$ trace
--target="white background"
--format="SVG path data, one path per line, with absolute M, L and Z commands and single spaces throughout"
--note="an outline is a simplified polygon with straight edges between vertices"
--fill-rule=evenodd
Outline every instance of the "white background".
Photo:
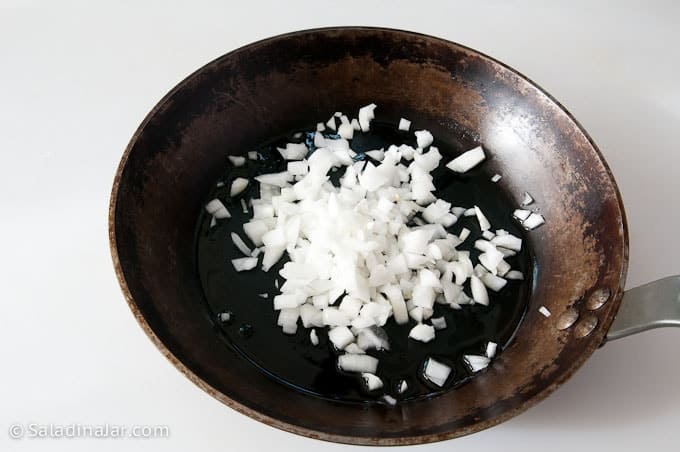
M 0 450 L 53 450 L 284 451 L 339 450 L 351 447 L 322 443 L 275 430 L 232 411 L 199 390 L 165 360 L 138 327 L 122 297 L 112 269 L 107 242 L 107 204 L 112 179 L 122 151 L 142 118 L 169 89 L 191 72 L 221 54 L 258 39 L 293 30 L 332 25 L 375 25 L 408 29 L 457 41 L 499 58 L 534 79 L 570 109 L 592 135 L 612 167 L 626 203 L 632 244 L 628 287 L 680 272 L 679 152 L 677 134 L 680 124 L 680 8 L 678 2 L 539 2 L 501 1 L 429 2 L 325 1 L 153 2 L 44 2 L 0 0 L 0 295 Z M 649 450 L 677 450 L 677 428 L 680 423 L 680 363 L 677 352 L 680 330 L 658 330 L 612 343 L 597 352 L 575 376 L 545 402 L 501 426 L 455 441 L 417 447 L 423 451 L 469 451 Z M 172 430 L 170 439 L 9 440 L 6 429 L 11 423 L 166 424 Z

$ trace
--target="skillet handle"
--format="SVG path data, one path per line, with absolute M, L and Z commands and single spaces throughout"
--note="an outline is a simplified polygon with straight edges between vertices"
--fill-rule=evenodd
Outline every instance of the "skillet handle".
M 632 289 L 625 292 L 618 312 L 606 337 L 607 341 L 617 339 L 648 330 L 661 327 L 670 326 L 680 327 L 680 274 L 658 280 Z

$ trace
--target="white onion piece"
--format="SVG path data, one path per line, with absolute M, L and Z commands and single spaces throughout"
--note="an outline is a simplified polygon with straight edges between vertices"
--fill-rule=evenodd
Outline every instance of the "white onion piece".
M 425 378 L 440 387 L 443 387 L 451 372 L 451 367 L 448 366 L 430 357 L 427 360 L 424 367 L 424 374 Z
M 256 256 L 252 256 L 252 252 L 250 249 L 240 237 L 237 233 L 232 232 L 231 234 L 231 238 L 234 245 L 246 256 L 254 257 Z
M 285 148 L 277 148 L 278 151 L 285 160 L 299 160 L 304 159 L 308 152 L 307 146 L 303 143 L 287 143 Z
M 369 391 L 373 391 L 379 389 L 383 387 L 383 382 L 380 378 L 375 375 L 371 373 L 363 372 L 361 376 L 368 390 Z
M 219 199 L 215 198 L 206 204 L 205 208 L 207 212 L 213 216 L 218 219 L 231 218 L 231 214 L 224 205 Z
M 463 214 L 466 217 L 471 217 L 476 215 L 476 210 L 473 208 L 468 208 L 470 209 L 466 209 Z
M 527 206 L 533 203 L 534 201 L 533 197 L 527 192 L 524 192 L 523 195 L 521 205 L 523 206 Z
M 350 344 L 346 346 L 344 350 L 346 353 L 357 354 L 365 354 L 365 351 L 360 348 L 356 343 L 350 343 Z
M 398 129 L 403 131 L 407 131 L 409 130 L 411 125 L 411 121 L 407 119 L 401 117 L 398 125 Z
M 481 229 L 483 231 L 489 230 L 491 226 L 488 220 L 481 210 L 478 206 L 474 206 L 475 213 Z
M 490 178 L 491 182 L 496 183 L 501 180 L 502 176 L 499 174 L 495 174 Z
M 426 343 L 429 342 L 435 338 L 435 330 L 433 326 L 424 324 L 418 324 L 409 331 L 409 337 L 415 340 Z
M 257 295 L 259 296 L 259 297 L 264 299 L 268 299 L 269 295 L 268 293 L 261 293 Z
M 353 118 L 350 123 L 354 130 L 356 131 L 360 131 L 361 129 L 361 127 L 357 119 L 355 118 Z
M 445 318 L 443 317 L 439 317 L 437 318 L 431 318 L 430 321 L 435 329 L 439 330 L 447 328 L 447 324 Z
M 521 251 L 522 239 L 510 234 L 505 234 L 503 235 L 498 235 L 490 241 L 497 246 L 509 249 L 516 251 Z
M 347 123 L 344 123 L 339 126 L 338 130 L 338 134 L 341 138 L 348 139 L 352 139 L 354 134 L 354 129 L 351 124 Z
M 471 288 L 472 298 L 476 303 L 488 306 L 489 302 L 488 292 L 487 292 L 486 288 L 480 279 L 473 275 L 470 277 L 471 283 L 470 282 Z
M 448 163 L 446 167 L 455 172 L 463 173 L 468 171 L 482 162 L 485 158 L 484 152 L 481 146 L 480 146 L 465 152 Z
M 540 226 L 545 223 L 544 217 L 540 214 L 535 213 L 531 213 L 527 219 L 522 223 L 527 230 L 531 230 L 536 228 Z
M 375 349 L 379 351 L 382 350 L 389 350 L 390 347 L 387 335 L 383 329 L 378 327 L 373 327 L 369 328 L 364 328 L 359 331 L 357 335 L 357 346 L 363 350 Z
M 458 236 L 461 241 L 462 242 L 466 240 L 470 234 L 470 230 L 466 228 L 462 228 L 461 231 Z
M 239 258 L 231 260 L 233 266 L 236 271 L 239 272 L 250 270 L 257 266 L 257 258 L 247 257 Z
M 475 355 L 464 355 L 464 359 L 465 363 L 469 366 L 470 370 L 475 373 L 480 371 L 486 368 L 490 362 L 489 358 L 485 356 Z
M 238 177 L 233 180 L 230 189 L 230 197 L 234 197 L 238 195 L 244 191 L 247 187 L 249 183 L 249 180 L 244 178 Z
M 424 149 L 428 146 L 432 144 L 433 140 L 433 136 L 429 131 L 425 130 L 415 131 L 414 133 L 416 137 L 417 145 L 419 149 Z
M 328 335 L 329 339 L 338 350 L 341 350 L 354 341 L 354 336 L 350 330 L 345 326 L 337 326 L 329 330 Z
M 238 167 L 240 167 L 244 165 L 246 160 L 245 157 L 241 156 L 228 156 L 228 158 L 233 166 Z
M 505 278 L 511 280 L 523 280 L 524 278 L 523 273 L 519 271 L 515 270 L 511 270 L 504 275 Z
M 326 122 L 325 126 L 334 131 L 338 130 L 337 129 L 336 125 L 335 116 L 333 116 Z
M 263 174 L 255 177 L 256 180 L 262 184 L 272 185 L 279 187 L 286 187 L 293 178 L 291 174 L 286 171 L 286 172 Z
M 546 317 L 546 318 L 551 316 L 551 312 L 544 306 L 541 306 L 539 309 L 539 311 L 542 315 Z
M 373 103 L 361 108 L 360 109 L 358 115 L 358 120 L 362 131 L 365 132 L 370 130 L 370 123 L 372 119 L 374 119 L 375 112 L 374 112 L 377 106 Z
M 323 132 L 325 129 L 325 124 L 322 122 L 318 122 L 316 126 L 316 131 L 319 132 Z
M 397 391 L 400 395 L 401 394 L 405 393 L 408 389 L 408 383 L 405 381 L 407 380 L 402 380 L 398 383 L 397 387 Z
M 528 210 L 521 209 L 517 209 L 513 211 L 513 217 L 517 219 L 521 222 L 525 221 L 531 214 L 532 212 Z
M 496 292 L 500 291 L 507 284 L 507 280 L 504 279 L 491 273 L 486 273 L 480 277 L 480 278 L 485 286 L 490 289 Z
M 353 354 L 343 354 L 338 357 L 338 365 L 340 369 L 349 372 L 363 372 L 375 374 L 379 363 L 378 359 L 369 355 Z
M 408 313 L 402 291 L 399 287 L 392 285 L 387 285 L 382 288 L 382 292 L 383 292 L 391 304 L 395 321 L 399 324 L 403 324 L 408 322 Z
M 258 160 L 258 155 L 257 151 L 250 151 L 246 154 L 248 155 L 248 159 L 253 160 Z
M 497 348 L 497 344 L 494 342 L 489 342 L 487 345 L 485 355 L 490 359 L 494 357 L 496 353 Z
M 495 236 L 495 234 L 489 230 L 485 230 L 487 231 L 483 231 L 482 236 L 484 239 L 488 240 L 492 240 Z
M 311 329 L 309 337 L 310 337 L 310 342 L 315 346 L 319 344 L 319 341 L 318 336 L 315 329 Z

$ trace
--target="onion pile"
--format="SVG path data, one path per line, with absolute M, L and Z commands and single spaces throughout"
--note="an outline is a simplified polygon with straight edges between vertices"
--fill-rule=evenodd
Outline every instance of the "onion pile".
M 300 326 L 309 330 L 309 342 L 316 346 L 319 342 L 316 329 L 325 328 L 337 354 L 338 368 L 344 371 L 360 373 L 367 390 L 376 391 L 384 387 L 378 374 L 379 360 L 365 352 L 369 350 L 390 350 L 389 338 L 382 328 L 389 320 L 403 325 L 412 320 L 415 324 L 408 334 L 411 340 L 425 342 L 436 340 L 437 331 L 448 327 L 445 318 L 432 318 L 435 302 L 457 310 L 472 304 L 489 305 L 492 293 L 502 290 L 510 279 L 523 279 L 522 273 L 513 269 L 504 259 L 521 251 L 522 239 L 502 230 L 495 230 L 479 206 L 459 207 L 436 197 L 431 173 L 440 165 L 442 157 L 429 130 L 414 131 L 417 147 L 401 144 L 357 154 L 349 144 L 356 132 L 368 132 L 377 106 L 372 104 L 360 109 L 356 120 L 337 112 L 327 122 L 318 122 L 311 152 L 304 143 L 289 143 L 278 151 L 287 162 L 286 171 L 257 175 L 254 181 L 238 177 L 231 185 L 230 194 L 237 197 L 250 184 L 259 183 L 260 197 L 249 201 L 253 218 L 243 225 L 243 233 L 252 245 L 252 249 L 237 233 L 231 234 L 231 240 L 244 257 L 231 260 L 236 271 L 260 270 L 267 272 L 286 255 L 288 259 L 278 274 L 285 280 L 272 300 L 274 310 L 278 311 L 278 324 L 285 334 L 295 334 Z M 447 168 L 457 173 L 464 173 L 486 160 L 485 150 L 479 145 L 445 164 Z M 430 357 L 423 366 L 423 376 L 438 386 L 444 386 L 451 371 L 450 367 Z M 496 344 L 490 342 L 484 355 L 465 355 L 464 361 L 473 373 L 484 369 L 496 353 Z M 478 240 L 469 239 L 470 231 L 463 228 L 455 235 L 451 229 L 462 215 L 476 217 L 483 234 Z M 529 230 L 545 222 L 541 215 L 525 209 L 516 209 L 512 215 Z M 204 207 L 215 218 L 227 218 L 231 215 L 219 199 L 214 199 Z M 398 128 L 409 131 L 412 122 L 401 118 Z M 245 157 L 230 157 L 232 164 L 239 166 L 245 163 Z M 526 192 L 521 206 L 529 205 L 534 199 Z M 339 185 L 330 181 L 330 174 L 339 171 Z M 473 247 L 482 252 L 474 261 L 469 250 Z M 322 135 L 326 128 L 338 132 L 330 137 Z M 397 392 L 404 392 L 408 386 L 404 380 Z

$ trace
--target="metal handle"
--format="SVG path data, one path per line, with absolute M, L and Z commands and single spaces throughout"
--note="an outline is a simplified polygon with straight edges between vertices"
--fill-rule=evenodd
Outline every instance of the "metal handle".
M 606 337 L 607 341 L 617 339 L 651 329 L 668 326 L 680 327 L 680 274 L 655 281 L 639 287 L 634 288 L 625 292 L 617 315 Z

